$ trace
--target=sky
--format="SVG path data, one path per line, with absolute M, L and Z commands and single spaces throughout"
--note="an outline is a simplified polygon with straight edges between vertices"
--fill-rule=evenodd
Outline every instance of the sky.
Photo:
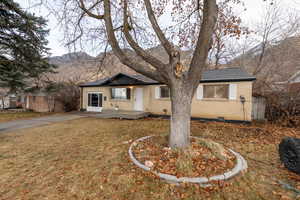
M 70 52 L 64 45 L 63 36 L 63 30 L 59 26 L 57 21 L 55 17 L 49 14 L 49 12 L 44 8 L 36 7 L 32 8 L 36 1 L 34 0 L 16 0 L 16 2 L 20 4 L 22 8 L 27 10 L 30 12 L 34 13 L 39 16 L 43 16 L 44 18 L 48 20 L 48 28 L 50 29 L 50 33 L 47 39 L 49 42 L 48 46 L 51 50 L 50 49 L 51 56 L 59 56 Z M 267 3 L 262 0 L 244 0 L 245 6 L 248 10 L 238 13 L 244 22 L 251 26 L 259 21 L 265 9 Z M 291 9 L 296 9 L 300 11 L 300 0 L 281 0 L 280 3 L 284 8 Z

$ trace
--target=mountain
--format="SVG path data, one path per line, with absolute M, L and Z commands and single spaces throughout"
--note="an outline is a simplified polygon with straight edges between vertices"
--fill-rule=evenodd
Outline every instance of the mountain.
M 65 54 L 61 56 L 57 56 L 51 57 L 49 59 L 49 63 L 57 65 L 61 65 L 70 63 L 79 62 L 91 61 L 94 60 L 94 57 L 91 56 L 84 52 L 74 52 L 76 53 L 71 53 Z
M 50 57 L 49 62 L 58 66 L 57 73 L 55 74 L 50 74 L 48 77 L 49 79 L 57 82 L 66 81 L 71 81 L 75 83 L 80 83 L 84 82 L 93 81 L 104 77 L 111 76 L 118 73 L 123 73 L 136 74 L 136 72 L 128 67 L 122 64 L 112 51 L 110 51 L 105 53 L 101 53 L 95 57 L 91 56 L 84 52 L 79 52 L 66 54 L 61 56 Z M 153 48 L 147 49 L 147 52 L 165 62 L 169 61 L 168 60 L 168 56 L 162 46 L 158 46 Z M 124 49 L 124 51 L 130 59 L 135 59 L 141 62 L 145 62 L 139 59 L 133 50 L 128 49 Z M 181 60 L 189 60 L 191 53 L 190 51 L 182 51 Z
M 260 66 L 259 62 L 262 51 L 263 51 L 262 44 L 257 45 L 242 55 L 239 56 L 230 62 L 229 65 L 234 66 L 240 66 L 245 68 L 249 72 L 255 75 L 259 80 L 263 80 L 270 83 L 286 81 L 292 76 L 300 70 L 300 37 L 290 37 L 283 40 L 272 43 L 266 44 L 265 52 Z

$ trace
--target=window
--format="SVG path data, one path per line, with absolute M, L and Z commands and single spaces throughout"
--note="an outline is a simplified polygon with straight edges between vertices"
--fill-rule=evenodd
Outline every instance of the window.
M 160 86 L 160 98 L 170 98 L 170 91 L 168 87 L 166 86 Z
M 130 88 L 111 88 L 111 99 L 127 99 L 129 100 L 131 95 L 131 91 Z
M 204 98 L 216 98 L 221 99 L 219 98 L 228 99 L 229 97 L 229 85 L 204 85 L 203 90 Z
M 88 106 L 91 107 L 102 107 L 102 94 L 98 93 L 89 93 L 88 96 Z

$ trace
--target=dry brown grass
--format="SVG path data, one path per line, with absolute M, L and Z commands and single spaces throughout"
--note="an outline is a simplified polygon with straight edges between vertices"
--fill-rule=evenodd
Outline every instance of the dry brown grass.
M 13 112 L 1 113 L 0 111 L 0 123 L 5 122 L 21 119 L 27 119 L 31 118 L 40 117 L 52 114 L 53 113 L 45 113 L 29 112 Z
M 276 180 L 281 180 L 297 187 L 296 179 L 300 180 L 299 176 L 294 175 L 283 168 L 278 160 L 277 145 L 282 137 L 286 135 L 299 135 L 299 130 L 260 125 L 259 127 L 218 123 L 208 123 L 192 122 L 192 129 L 193 135 L 200 136 L 219 142 L 239 152 L 247 158 L 250 167 L 249 171 L 242 176 L 232 179 L 227 187 L 219 186 L 204 189 L 196 185 L 184 184 L 177 186 L 166 183 L 134 166 L 130 161 L 127 153 L 129 144 L 123 142 L 149 135 L 160 135 L 168 132 L 168 121 L 156 119 L 140 120 L 135 121 L 85 118 L 77 120 L 54 124 L 48 126 L 33 128 L 12 133 L 0 134 L 0 199 L 87 199 L 171 199 L 281 199 L 296 198 L 295 193 L 285 189 L 276 183 Z

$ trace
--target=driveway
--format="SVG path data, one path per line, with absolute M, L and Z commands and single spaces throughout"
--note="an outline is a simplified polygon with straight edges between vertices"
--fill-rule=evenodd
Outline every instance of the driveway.
M 84 117 L 85 116 L 81 116 L 73 114 L 64 114 L 62 115 L 55 115 L 43 117 L 36 118 L 24 120 L 18 120 L 0 123 L 0 133 L 17 130 L 20 129 L 30 128 L 39 126 L 46 125 L 53 123 L 59 122 L 72 120 L 77 119 Z

